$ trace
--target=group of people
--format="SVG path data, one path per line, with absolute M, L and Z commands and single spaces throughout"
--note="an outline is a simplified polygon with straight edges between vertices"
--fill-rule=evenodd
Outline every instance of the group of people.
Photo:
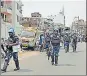
M 40 38 L 40 45 L 39 43 L 40 47 L 40 52 L 44 50 L 45 49 L 46 49 L 46 53 L 48 57 L 48 61 L 50 56 L 51 56 L 51 62 L 53 66 L 55 64 L 56 67 L 58 63 L 58 57 L 59 55 L 58 54 L 60 50 L 60 46 L 61 48 L 60 44 L 63 43 L 64 45 L 65 53 L 69 52 L 69 44 L 72 43 L 73 51 L 74 53 L 76 51 L 77 43 L 77 37 L 75 33 L 72 35 L 70 35 L 67 33 L 62 36 L 60 33 L 59 34 L 57 30 L 55 30 L 54 29 L 53 34 L 49 34 L 48 31 L 45 35 L 41 35 Z
M 57 30 L 55 30 L 54 29 L 53 34 L 45 33 L 47 34 L 41 34 L 40 37 L 39 46 L 40 44 L 40 52 L 42 52 L 45 48 L 46 52 L 46 53 L 48 57 L 48 61 L 50 56 L 52 60 L 51 61 L 52 65 L 56 64 L 54 65 L 57 66 L 58 62 L 58 58 L 59 54 L 58 54 L 60 50 L 60 44 L 61 42 L 64 43 L 64 49 L 68 49 L 65 51 L 66 53 L 69 52 L 69 44 L 72 40 L 72 45 L 74 48 L 73 47 L 73 52 L 77 51 L 76 50 L 77 41 L 77 37 L 76 34 L 74 34 L 71 36 L 68 35 L 70 34 L 66 34 L 63 36 L 61 36 L 60 32 L 59 34 Z M 20 69 L 18 57 L 18 51 L 14 51 L 14 47 L 20 44 L 19 41 L 18 35 L 17 37 L 15 34 L 15 32 L 13 28 L 10 28 L 8 32 L 9 33 L 9 37 L 8 38 L 5 42 L 6 43 L 2 43 L 4 42 L 2 38 L 1 49 L 2 47 L 2 49 L 5 53 L 5 59 L 3 67 L 1 70 L 1 71 L 6 72 L 7 68 L 9 64 L 9 62 L 12 57 L 12 55 L 16 66 L 17 67 L 13 70 L 16 71 Z M 6 48 L 4 48 L 5 45 Z

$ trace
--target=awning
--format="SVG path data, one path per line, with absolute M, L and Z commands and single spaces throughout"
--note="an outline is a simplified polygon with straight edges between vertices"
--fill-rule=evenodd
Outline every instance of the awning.
M 4 0 L 5 3 L 11 3 L 13 1 L 11 0 Z

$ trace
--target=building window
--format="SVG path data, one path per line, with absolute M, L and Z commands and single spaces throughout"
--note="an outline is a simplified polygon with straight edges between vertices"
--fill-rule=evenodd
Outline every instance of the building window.
M 1 2 L 1 6 L 3 7 L 4 6 L 4 2 L 2 0 Z
M 1 15 L 2 19 L 4 19 L 4 14 L 2 12 Z
M 6 14 L 5 16 L 5 22 L 6 20 Z

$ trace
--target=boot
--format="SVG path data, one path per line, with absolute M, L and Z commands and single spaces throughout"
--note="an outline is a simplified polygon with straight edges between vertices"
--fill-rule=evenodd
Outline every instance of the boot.
M 3 69 L 1 69 L 1 71 L 6 72 L 8 64 L 9 64 L 8 61 L 5 61 L 4 64 Z
M 53 66 L 54 63 L 54 56 L 51 56 L 52 60 L 51 62 Z
M 20 70 L 20 68 L 15 68 L 14 71 Z
M 20 70 L 19 63 L 18 59 L 16 62 L 15 60 L 16 69 L 13 70 L 15 71 Z
M 58 62 L 58 56 L 55 56 L 55 66 L 57 66 Z
M 6 69 L 1 69 L 2 72 L 6 72 Z

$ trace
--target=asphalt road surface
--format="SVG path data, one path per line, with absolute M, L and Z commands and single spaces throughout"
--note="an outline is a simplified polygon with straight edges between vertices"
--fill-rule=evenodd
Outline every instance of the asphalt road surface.
M 20 68 L 22 68 L 18 71 L 14 71 L 12 70 L 16 67 L 15 66 L 13 59 L 12 58 L 7 69 L 7 72 L 6 73 L 2 73 L 2 75 L 86 75 L 86 43 L 82 42 L 84 43 L 78 43 L 77 52 L 73 53 L 72 50 L 71 46 L 70 48 L 70 52 L 69 53 L 65 53 L 64 48 L 63 50 L 63 46 L 60 50 L 59 57 L 59 62 L 58 66 L 51 65 L 51 59 L 48 61 L 47 59 L 46 52 L 32 51 L 19 53 Z M 3 66 L 3 63 L 0 65 Z

